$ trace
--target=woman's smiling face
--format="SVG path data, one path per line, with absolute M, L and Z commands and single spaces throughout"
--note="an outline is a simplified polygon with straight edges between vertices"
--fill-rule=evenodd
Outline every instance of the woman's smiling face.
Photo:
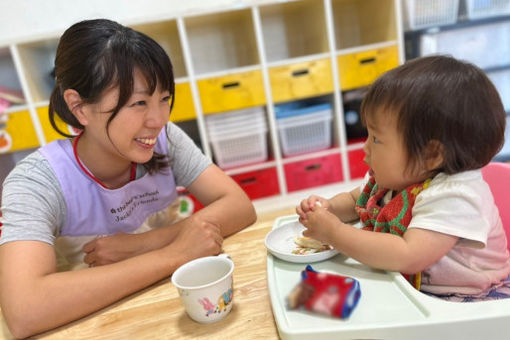
M 119 157 L 129 162 L 144 163 L 152 158 L 157 137 L 169 119 L 170 110 L 169 103 L 170 95 L 169 91 L 162 91 L 159 85 L 155 89 L 154 93 L 150 94 L 144 76 L 139 70 L 135 70 L 133 92 L 131 96 L 107 127 L 108 120 L 111 115 L 111 110 L 116 107 L 119 95 L 119 88 L 112 88 L 106 91 L 100 102 L 90 105 L 89 110 L 93 111 L 94 115 L 87 127 L 87 134 L 94 135 L 99 147 L 106 152 L 111 153 L 111 157 L 115 158 Z

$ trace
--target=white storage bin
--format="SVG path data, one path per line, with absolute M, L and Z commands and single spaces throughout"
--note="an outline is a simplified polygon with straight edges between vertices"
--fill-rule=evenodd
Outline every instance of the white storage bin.
M 510 14 L 510 0 L 466 0 L 466 5 L 467 15 L 470 20 L 475 19 L 498 16 L 506 15 Z
M 227 131 L 235 130 L 240 128 L 244 129 L 250 126 L 250 124 L 262 124 L 266 127 L 265 111 L 263 107 L 253 107 L 247 109 L 232 111 L 225 113 L 210 115 L 206 115 L 205 118 L 206 126 L 209 133 L 223 133 Z
M 267 160 L 267 124 L 265 116 L 265 110 L 261 107 L 255 107 L 252 108 L 234 111 L 226 113 L 205 116 L 206 127 L 216 162 L 221 168 L 229 168 Z
M 459 59 L 471 62 L 482 68 L 498 67 L 499 66 L 510 64 L 510 22 L 500 22 L 453 30 L 439 31 L 441 32 L 423 34 L 420 39 L 420 55 L 424 56 L 434 54 L 449 54 Z
M 249 129 L 252 131 L 244 131 L 237 134 L 226 134 L 222 136 L 211 136 L 211 143 L 217 164 L 222 168 L 229 168 L 243 165 L 251 163 L 262 162 L 267 160 L 267 140 L 266 138 L 267 128 L 263 129 Z
M 413 30 L 436 26 L 456 23 L 458 14 L 459 0 L 402 0 L 405 9 L 404 11 L 405 25 L 407 30 Z
M 293 108 L 289 106 L 288 110 L 284 107 L 279 110 L 276 108 L 276 121 L 283 153 L 284 157 L 328 148 L 331 146 L 331 130 L 332 110 L 330 104 L 322 104 L 309 107 Z
M 487 74 L 490 79 L 494 84 L 498 91 L 504 106 L 506 112 L 510 112 L 510 69 L 506 69 L 504 70 L 491 72 L 487 73 Z

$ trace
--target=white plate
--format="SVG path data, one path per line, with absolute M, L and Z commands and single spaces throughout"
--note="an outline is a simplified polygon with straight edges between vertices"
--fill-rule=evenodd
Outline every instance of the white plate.
M 265 237 L 265 245 L 270 252 L 275 256 L 283 260 L 296 263 L 311 263 L 326 260 L 338 254 L 338 251 L 334 249 L 311 254 L 301 255 L 294 254 L 291 252 L 297 248 L 297 247 L 294 241 L 295 236 L 300 235 L 305 228 L 298 221 L 298 217 L 296 216 L 295 220 L 274 227 Z

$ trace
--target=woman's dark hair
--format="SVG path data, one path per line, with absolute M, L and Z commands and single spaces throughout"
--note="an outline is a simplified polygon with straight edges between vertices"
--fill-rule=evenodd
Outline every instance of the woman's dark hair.
M 54 130 L 67 137 L 73 137 L 60 130 L 55 122 L 55 114 L 59 116 L 64 122 L 79 130 L 84 128 L 70 111 L 63 97 L 64 90 L 73 89 L 78 92 L 84 103 L 97 103 L 105 90 L 114 87 L 119 88 L 119 97 L 117 105 L 112 110 L 106 126 L 107 132 L 110 123 L 132 95 L 134 84 L 134 69 L 139 69 L 145 78 L 150 94 L 154 92 L 159 83 L 162 90 L 170 92 L 171 99 L 169 110 L 173 108 L 175 88 L 172 64 L 168 56 L 160 45 L 152 39 L 144 34 L 110 20 L 102 19 L 95 19 L 78 22 L 67 29 L 60 39 L 56 52 L 54 73 L 56 85 L 50 97 L 49 112 L 49 118 Z M 151 173 L 167 167 L 169 163 L 165 155 L 154 153 L 153 158 L 143 165 Z
M 442 171 L 448 174 L 452 174 L 468 170 L 479 169 L 491 161 L 503 145 L 506 120 L 506 114 L 496 88 L 482 70 L 472 64 L 454 59 L 448 56 L 429 56 L 412 60 L 382 75 L 370 86 L 362 104 L 361 113 L 363 121 L 377 113 L 395 115 L 397 122 L 397 129 L 401 131 L 407 152 L 410 168 L 414 168 L 422 163 L 426 148 L 431 141 L 439 141 L 442 147 L 443 163 L 436 171 Z

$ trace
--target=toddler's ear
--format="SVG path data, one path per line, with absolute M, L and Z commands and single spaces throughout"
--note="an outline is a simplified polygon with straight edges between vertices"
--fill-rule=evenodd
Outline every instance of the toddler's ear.
M 85 126 L 88 124 L 88 120 L 82 109 L 83 108 L 82 104 L 83 104 L 81 97 L 77 91 L 72 89 L 68 89 L 64 91 L 63 96 L 69 110 L 76 118 L 80 123 L 81 125 Z
M 432 171 L 441 167 L 444 161 L 444 148 L 442 143 L 437 140 L 431 140 L 428 144 L 425 150 L 425 164 L 428 171 Z

